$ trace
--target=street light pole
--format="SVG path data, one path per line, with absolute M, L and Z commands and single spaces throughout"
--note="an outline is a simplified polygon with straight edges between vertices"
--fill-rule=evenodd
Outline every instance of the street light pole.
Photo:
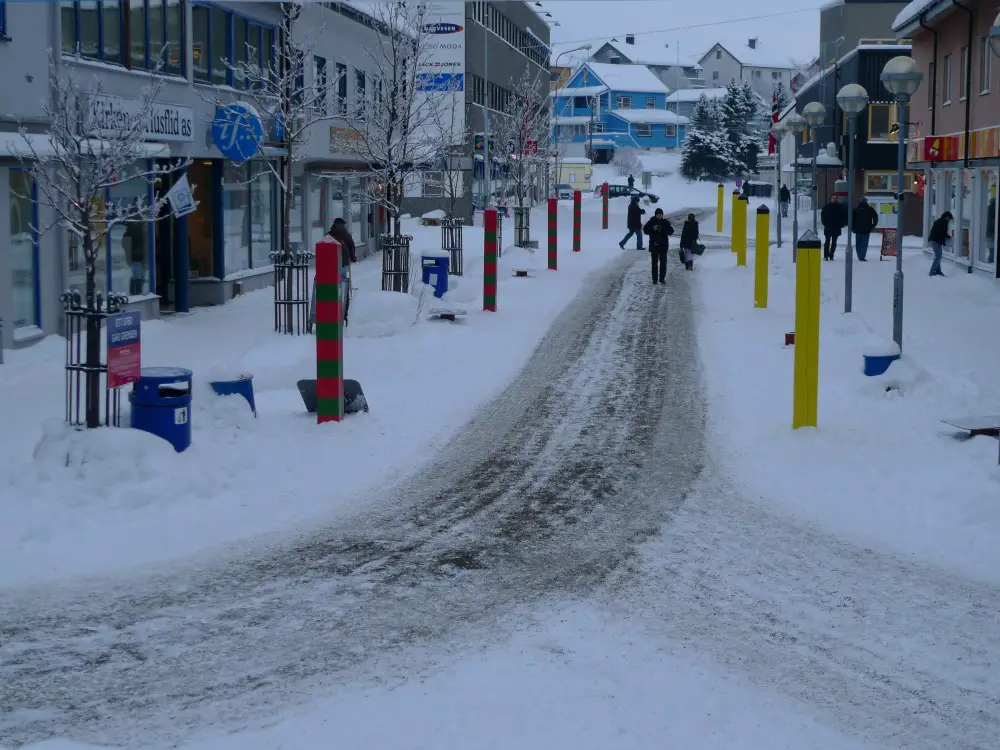
M 777 173 L 776 187 L 778 200 L 777 202 L 776 221 L 777 247 L 782 248 L 782 215 L 780 194 L 782 161 L 781 156 L 782 141 L 784 136 L 788 131 L 787 125 L 780 121 L 773 124 L 771 128 L 771 134 L 775 140 L 776 160 L 776 175 Z
M 846 84 L 838 93 L 836 98 L 839 106 L 849 120 L 849 136 L 848 203 L 847 254 L 845 268 L 845 286 L 844 313 L 852 313 L 853 267 L 853 256 L 852 239 L 855 169 L 856 124 L 858 116 L 867 104 L 868 100 L 867 91 L 861 86 L 857 84 Z
M 908 114 L 907 107 L 912 95 L 920 85 L 922 76 L 915 61 L 908 56 L 897 56 L 888 61 L 884 67 L 880 77 L 881 82 L 895 98 L 898 124 L 897 177 L 898 184 L 896 246 L 896 270 L 894 276 L 893 299 L 893 338 L 901 354 L 902 352 L 904 279 L 902 261 L 903 233 L 903 202 L 904 190 L 903 186 L 906 155 L 906 139 L 908 132 Z
M 807 126 L 803 116 L 793 111 L 786 119 L 787 129 L 793 133 L 795 142 L 793 146 L 793 183 L 794 197 L 793 220 L 793 263 L 797 261 L 799 195 L 798 190 L 798 151 L 799 141 Z
M 818 129 L 824 124 L 826 117 L 826 108 L 821 102 L 811 102 L 803 108 L 802 115 L 810 127 L 813 141 L 812 188 L 813 232 L 818 234 Z

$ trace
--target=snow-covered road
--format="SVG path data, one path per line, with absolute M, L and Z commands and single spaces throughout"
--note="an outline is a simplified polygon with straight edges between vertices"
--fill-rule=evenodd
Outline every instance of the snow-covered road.
M 673 260 L 665 289 L 649 285 L 647 253 L 627 252 L 563 313 L 518 379 L 458 436 L 442 460 L 352 523 L 319 531 L 292 548 L 258 549 L 220 570 L 171 570 L 142 588 L 40 589 L 0 604 L 0 744 L 19 744 L 57 735 L 118 746 L 183 741 L 208 723 L 255 724 L 331 684 L 412 674 L 463 644 L 489 644 L 510 627 L 509 612 L 555 599 L 597 600 L 604 610 L 673 651 L 691 649 L 742 677 L 804 704 L 822 723 L 883 748 L 992 750 L 1000 733 L 1000 590 L 857 546 L 757 507 L 726 477 L 725 460 L 704 443 L 704 409 L 687 274 Z

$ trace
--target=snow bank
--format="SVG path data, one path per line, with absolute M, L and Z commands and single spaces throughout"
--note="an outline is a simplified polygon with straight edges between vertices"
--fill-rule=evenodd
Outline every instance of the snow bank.
M 959 273 L 944 279 L 927 277 L 928 261 L 919 250 L 903 248 L 907 277 L 903 357 L 880 376 L 867 377 L 862 373 L 863 354 L 896 352 L 884 339 L 891 334 L 893 263 L 854 263 L 853 313 L 843 314 L 843 250 L 834 263 L 823 263 L 818 428 L 791 429 L 794 347 L 783 347 L 784 332 L 794 329 L 794 271 L 790 245 L 771 249 L 769 309 L 753 309 L 753 253 L 751 244 L 747 269 L 737 269 L 731 252 L 706 253 L 697 264 L 700 342 L 710 399 L 710 431 L 721 461 L 746 488 L 748 496 L 795 516 L 819 522 L 853 540 L 907 554 L 993 581 L 1000 580 L 1000 510 L 996 439 L 956 439 L 956 431 L 940 419 L 1000 413 L 1000 396 L 994 383 L 1000 356 L 982 316 L 997 308 L 996 289 L 989 279 Z
M 363 290 L 353 299 L 349 312 L 349 322 L 345 330 L 345 338 L 374 338 L 398 335 L 407 331 L 417 323 L 417 298 L 412 295 L 376 290 Z

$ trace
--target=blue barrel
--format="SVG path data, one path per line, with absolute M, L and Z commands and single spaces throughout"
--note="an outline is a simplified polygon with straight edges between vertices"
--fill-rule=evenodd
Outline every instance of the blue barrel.
M 191 445 L 191 426 L 190 415 L 192 371 L 183 368 L 167 367 L 143 368 L 129 395 L 131 410 L 130 427 L 147 432 L 169 441 L 177 452 L 182 452 Z

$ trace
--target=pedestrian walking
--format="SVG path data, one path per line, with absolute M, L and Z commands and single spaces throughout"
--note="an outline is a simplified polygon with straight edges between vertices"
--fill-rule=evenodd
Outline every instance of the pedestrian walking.
M 847 224 L 847 213 L 846 206 L 833 197 L 823 208 L 821 212 L 821 221 L 824 232 L 824 259 L 830 261 L 834 260 L 837 242 L 842 230 Z
M 699 238 L 699 225 L 696 219 L 695 214 L 691 213 L 683 225 L 680 240 L 680 246 L 681 260 L 684 264 L 687 270 L 693 270 L 693 257 Z
M 357 262 L 355 243 L 344 219 L 338 217 L 334 221 L 329 233 L 331 237 L 341 243 L 342 247 L 341 263 L 342 295 L 342 302 L 346 302 L 348 298 L 349 287 L 350 265 Z
M 788 218 L 789 207 L 791 200 L 791 195 L 786 185 L 782 184 L 779 191 L 779 204 L 782 217 Z
M 642 229 L 643 231 L 642 216 L 646 212 L 639 204 L 639 196 L 633 196 L 628 207 L 627 216 L 627 226 L 628 232 L 619 244 L 620 248 L 624 249 L 625 243 L 634 235 L 637 239 L 637 249 L 641 251 L 643 248 Z
M 851 229 L 855 236 L 855 245 L 858 261 L 865 262 L 871 233 L 878 225 L 878 214 L 863 195 L 859 200 L 858 206 L 853 211 Z
M 667 256 L 669 249 L 669 237 L 674 231 L 672 225 L 665 217 L 662 209 L 656 208 L 653 217 L 647 222 L 642 231 L 649 237 L 649 248 L 651 259 L 652 280 L 654 285 L 658 283 L 664 284 L 667 265 Z
M 627 180 L 627 183 L 630 190 L 634 189 L 635 180 L 633 175 L 630 174 Z
M 934 256 L 929 274 L 931 276 L 945 276 L 941 269 L 941 264 L 943 249 L 950 239 L 949 228 L 949 224 L 953 217 L 951 211 L 945 211 L 932 225 L 928 237 Z

